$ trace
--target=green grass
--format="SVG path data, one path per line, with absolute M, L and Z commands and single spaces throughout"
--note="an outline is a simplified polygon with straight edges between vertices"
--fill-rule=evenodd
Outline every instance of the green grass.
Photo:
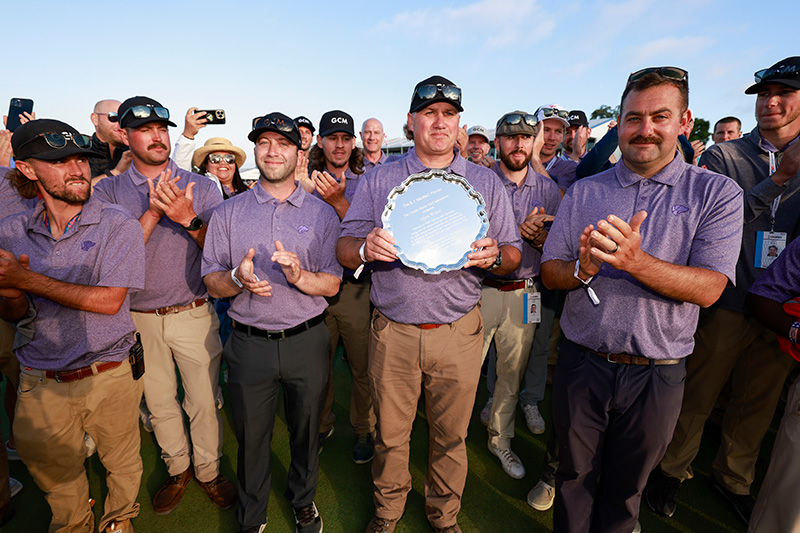
M 517 435 L 512 445 L 527 466 L 527 476 L 521 480 L 514 480 L 504 474 L 497 459 L 488 450 L 486 429 L 479 423 L 478 414 L 486 399 L 485 381 L 481 380 L 467 441 L 470 469 L 458 523 L 464 532 L 540 532 L 552 530 L 552 511 L 538 512 L 530 508 L 525 501 L 527 493 L 537 480 L 545 448 L 545 435 L 534 436 L 527 429 L 520 412 L 517 419 Z M 326 443 L 321 456 L 320 477 L 316 500 L 327 532 L 362 532 L 373 512 L 370 464 L 356 466 L 351 457 L 355 435 L 348 422 L 350 374 L 346 363 L 338 355 L 335 362 L 336 400 L 334 411 L 337 417 L 335 433 Z M 235 510 L 219 511 L 195 483 L 190 484 L 181 504 L 171 515 L 155 516 L 150 500 L 168 476 L 153 436 L 142 430 L 142 452 L 144 470 L 139 497 L 141 512 L 134 522 L 138 532 L 234 533 L 238 531 Z M 699 454 L 693 465 L 696 477 L 684 484 L 679 497 L 679 507 L 673 520 L 654 516 L 643 504 L 640 520 L 645 532 L 743 532 L 747 530 L 710 486 L 711 465 L 719 442 L 718 432 L 709 425 Z M 272 491 L 269 504 L 267 532 L 294 531 L 293 512 L 284 497 L 289 459 L 288 437 L 282 407 L 278 407 L 279 416 L 272 445 L 273 461 Z M 421 405 L 412 436 L 410 468 L 414 480 L 405 513 L 397 528 L 398 533 L 430 531 L 424 512 L 423 485 L 427 462 L 427 427 Z M 11 476 L 21 480 L 25 487 L 13 500 L 18 515 L 1 531 L 26 533 L 45 532 L 50 520 L 49 507 L 22 463 L 14 460 L 10 464 Z M 96 455 L 86 461 L 92 497 L 96 498 L 95 515 L 98 524 L 106 491 L 103 466 Z M 225 444 L 221 472 L 234 479 L 237 445 L 231 427 L 230 407 L 226 404 L 223 413 Z M 756 486 L 760 485 L 766 469 L 780 411 L 765 442 L 757 468 Z M 549 386 L 547 396 L 541 407 L 549 428 L 551 407 Z M 6 434 L 8 423 L 3 413 L 0 418 Z

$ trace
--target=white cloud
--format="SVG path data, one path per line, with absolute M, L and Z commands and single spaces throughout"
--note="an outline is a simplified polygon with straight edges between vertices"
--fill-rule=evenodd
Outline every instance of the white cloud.
M 703 36 L 691 37 L 683 37 L 669 36 L 638 45 L 631 49 L 630 62 L 634 65 L 639 65 L 655 61 L 657 63 L 660 58 L 665 58 L 674 62 L 675 58 L 681 58 L 692 57 L 702 55 L 707 48 L 715 41 L 711 38 Z

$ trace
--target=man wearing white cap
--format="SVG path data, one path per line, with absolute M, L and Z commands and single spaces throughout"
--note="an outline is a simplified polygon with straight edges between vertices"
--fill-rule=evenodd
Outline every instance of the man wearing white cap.
M 480 125 L 475 125 L 467 130 L 468 140 L 467 151 L 469 155 L 469 160 L 476 164 L 491 168 L 495 163 L 494 159 L 487 157 L 491 147 L 487 129 Z
M 565 192 L 576 179 L 575 171 L 577 167 L 577 163 L 569 159 L 563 158 L 557 155 L 557 151 L 564 139 L 565 129 L 569 127 L 569 112 L 557 104 L 550 104 L 540 107 L 536 112 L 536 117 L 539 123 L 538 132 L 534 146 L 534 151 L 531 161 L 533 168 L 541 174 L 548 175 L 558 184 L 560 189 Z

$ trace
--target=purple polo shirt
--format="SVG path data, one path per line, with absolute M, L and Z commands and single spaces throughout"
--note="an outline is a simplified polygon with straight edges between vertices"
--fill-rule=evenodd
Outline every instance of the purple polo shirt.
M 584 228 L 612 214 L 628 222 L 638 210 L 646 210 L 648 215 L 641 228 L 641 247 L 643 251 L 665 262 L 702 268 L 722 273 L 734 282 L 736 264 L 741 243 L 743 210 L 742 189 L 727 177 L 687 164 L 678 156 L 651 179 L 643 179 L 621 163 L 604 172 L 578 181 L 565 195 L 544 247 L 542 263 L 554 259 L 574 261 L 579 255 L 579 238 Z M 655 359 L 684 357 L 692 352 L 699 306 L 666 298 L 645 287 L 630 275 L 605 264 L 590 283 L 601 303 L 595 307 L 583 287 L 569 291 L 561 321 L 562 330 L 569 340 L 597 351 L 640 355 Z
M 300 186 L 283 202 L 278 201 L 257 183 L 252 189 L 228 199 L 212 216 L 205 242 L 202 271 L 202 276 L 219 271 L 229 271 L 239 264 L 250 248 L 255 248 L 254 264 L 255 274 L 262 280 L 270 280 L 272 296 L 267 297 L 256 295 L 246 290 L 231 298 L 231 307 L 228 312 L 229 316 L 240 323 L 267 330 L 281 330 L 293 327 L 322 313 L 327 306 L 325 297 L 307 295 L 288 282 L 278 263 L 271 261 L 276 239 L 280 241 L 286 250 L 296 253 L 303 269 L 314 273 L 323 272 L 342 278 L 342 266 L 337 262 L 335 249 L 339 233 L 339 220 L 333 208 L 323 201 L 308 193 Z
M 20 196 L 16 188 L 14 188 L 6 176 L 13 169 L 9 167 L 0 166 L 0 219 L 26 210 L 35 206 L 37 202 L 37 198 L 29 199 L 25 199 Z
M 787 245 L 787 246 L 774 262 L 766 269 L 752 285 L 749 292 L 783 304 L 787 301 L 800 295 L 800 239 L 796 238 Z
M 479 301 L 481 294 L 481 284 L 485 271 L 475 267 L 433 275 L 426 274 L 419 270 L 406 267 L 397 259 L 391 263 L 377 261 L 373 263 L 371 299 L 375 306 L 390 319 L 402 323 L 452 323 L 470 311 Z M 412 148 L 403 159 L 391 164 L 382 165 L 370 171 L 368 179 L 362 181 L 348 212 L 342 223 L 342 236 L 365 238 L 374 227 L 382 227 L 381 217 L 390 191 L 410 175 L 428 170 Z M 445 171 L 464 177 L 484 198 L 490 222 L 488 236 L 497 240 L 500 246 L 510 245 L 521 249 L 521 241 L 509 199 L 502 184 L 491 170 L 468 162 L 457 154 Z
M 535 207 L 544 207 L 546 214 L 556 215 L 561 196 L 558 185 L 552 180 L 534 171 L 529 163 L 526 176 L 521 185 L 519 186 L 504 175 L 498 161 L 493 165 L 492 169 L 499 177 L 511 201 L 516 225 L 520 226 Z M 491 272 L 486 273 L 488 277 L 495 277 L 499 279 L 520 280 L 539 276 L 540 270 L 541 252 L 522 240 L 520 267 L 513 272 L 502 276 L 493 276 Z
M 162 216 L 146 244 L 146 281 L 144 290 L 132 295 L 130 309 L 148 311 L 168 306 L 183 306 L 208 295 L 200 274 L 202 250 L 185 230 L 166 216 Z M 100 181 L 94 189 L 94 195 L 102 199 L 125 207 L 138 219 L 147 210 L 149 190 L 146 177 L 132 165 L 129 170 L 115 177 L 108 177 Z M 216 207 L 223 202 L 222 195 L 214 183 L 205 177 L 181 169 L 170 159 L 167 168 L 171 170 L 173 178 L 179 176 L 178 187 L 183 189 L 191 182 L 195 183 L 193 190 L 193 205 L 195 213 L 207 223 Z
M 561 190 L 566 192 L 573 183 L 577 180 L 576 171 L 578 163 L 570 159 L 555 155 L 551 160 L 544 164 L 549 174 L 558 185 Z
M 377 163 L 372 162 L 371 160 L 367 158 L 366 154 L 365 152 L 364 159 L 364 164 L 365 172 L 377 166 L 379 166 L 387 162 L 388 157 L 385 153 L 381 152 L 381 155 Z
M 74 284 L 139 289 L 144 288 L 144 246 L 141 226 L 128 212 L 118 206 L 104 202 L 96 198 L 90 198 L 84 205 L 80 218 L 56 241 L 44 223 L 44 201 L 39 202 L 36 207 L 4 219 L 0 227 L 0 247 L 18 256 L 25 253 L 29 256 L 31 270 L 58 280 Z M 96 361 L 121 361 L 127 357 L 129 348 L 133 345 L 135 328 L 129 312 L 129 294 L 116 315 L 106 315 L 69 308 L 42 297 L 29 294 L 37 314 L 33 322 L 35 333 L 33 341 L 15 350 L 21 365 L 42 370 L 68 370 L 87 366 Z

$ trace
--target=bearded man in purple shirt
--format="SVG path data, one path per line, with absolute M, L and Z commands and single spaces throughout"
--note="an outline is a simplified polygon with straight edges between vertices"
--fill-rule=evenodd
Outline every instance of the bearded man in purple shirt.
M 676 149 L 679 131 L 688 121 L 688 73 L 675 67 L 656 67 L 631 74 L 621 100 L 620 139 L 623 161 L 614 168 L 576 183 L 566 192 L 544 247 L 541 276 L 549 288 L 569 290 L 560 324 L 565 335 L 554 377 L 554 425 L 560 447 L 553 528 L 559 532 L 621 532 L 634 530 L 646 477 L 666 450 L 680 410 L 685 372 L 684 359 L 691 351 L 700 307 L 708 307 L 717 300 L 729 280 L 733 281 L 741 241 L 742 191 L 731 179 L 684 163 Z
M 375 512 L 366 532 L 392 532 L 403 513 L 411 482 L 409 467 L 410 436 L 422 383 L 431 437 L 429 467 L 425 483 L 426 517 L 436 532 L 458 533 L 457 516 L 467 475 L 466 435 L 480 373 L 483 326 L 478 304 L 481 294 L 481 281 L 488 269 L 499 275 L 507 274 L 519 267 L 521 242 L 509 198 L 493 171 L 468 162 L 455 151 L 461 107 L 461 89 L 442 76 L 433 76 L 416 85 L 408 116 L 408 129 L 414 132 L 415 147 L 401 160 L 375 168 L 359 187 L 342 224 L 342 234 L 337 247 L 338 258 L 344 267 L 355 269 L 369 261 L 373 266 L 371 300 L 375 306 L 370 334 L 368 371 L 375 410 L 379 421 L 373 464 Z M 490 223 L 487 237 L 475 241 L 464 268 L 434 275 L 404 266 L 398 259 L 394 238 L 382 227 L 381 218 L 388 194 L 409 176 L 430 169 L 441 169 L 465 178 L 483 197 Z
M 11 181 L 24 197 L 32 197 L 38 191 L 44 198 L 34 207 L 6 218 L 0 226 L 0 318 L 16 323 L 15 352 L 21 364 L 14 429 L 20 457 L 45 495 L 52 512 L 50 531 L 94 532 L 94 518 L 89 501 L 89 487 L 84 467 L 84 433 L 92 436 L 107 474 L 108 494 L 99 530 L 103 532 L 133 532 L 130 520 L 139 514 L 137 499 L 142 471 L 137 409 L 141 395 L 141 382 L 133 379 L 128 357 L 134 342 L 135 327 L 129 313 L 129 289 L 144 289 L 144 245 L 140 225 L 126 210 L 91 196 L 91 173 L 87 157 L 93 157 L 90 139 L 63 122 L 43 118 L 22 124 L 11 138 L 17 165 L 10 175 Z

